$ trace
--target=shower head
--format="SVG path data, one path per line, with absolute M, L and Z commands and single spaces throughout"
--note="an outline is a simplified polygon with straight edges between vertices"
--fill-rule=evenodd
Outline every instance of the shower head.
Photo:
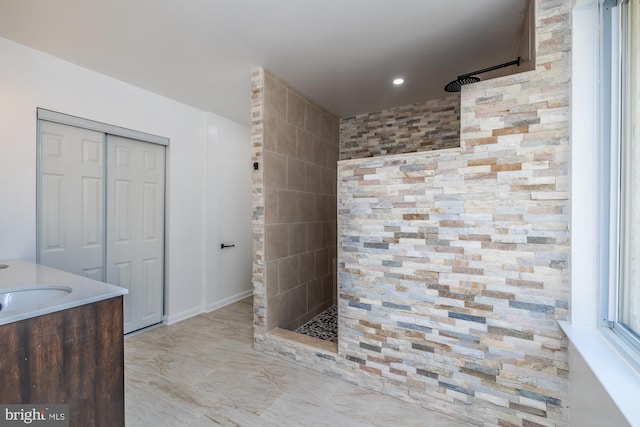
M 460 92 L 462 86 L 467 84 L 474 83 L 480 81 L 480 79 L 474 75 L 513 65 L 520 66 L 520 56 L 516 60 L 483 69 L 469 73 L 461 75 L 455 80 L 449 83 L 445 86 L 444 90 L 448 92 Z
M 460 92 L 462 85 L 473 83 L 480 81 L 480 78 L 471 76 L 465 77 L 461 76 L 455 80 L 447 84 L 444 89 L 448 92 Z

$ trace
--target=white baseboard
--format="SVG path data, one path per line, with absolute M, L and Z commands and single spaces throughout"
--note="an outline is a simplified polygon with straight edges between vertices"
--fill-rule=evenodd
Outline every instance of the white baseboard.
M 202 307 L 193 308 L 174 315 L 163 316 L 163 323 L 170 325 L 187 319 L 203 313 L 208 313 L 234 303 L 252 295 L 254 289 L 249 289 L 239 293 L 207 305 Z
M 166 315 L 162 318 L 164 323 L 170 325 L 187 319 L 202 313 L 204 312 L 202 307 L 198 307 L 196 308 L 190 309 L 174 315 Z
M 236 302 L 241 300 L 252 295 L 253 291 L 253 288 L 247 290 L 234 295 L 215 302 L 205 306 L 204 311 L 208 313 L 215 310 L 219 309 Z

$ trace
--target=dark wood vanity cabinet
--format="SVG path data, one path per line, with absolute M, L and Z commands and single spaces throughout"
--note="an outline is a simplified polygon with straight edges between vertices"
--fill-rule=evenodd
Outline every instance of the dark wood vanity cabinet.
M 123 329 L 123 296 L 108 299 L 0 326 L 0 403 L 69 404 L 69 426 L 100 426 L 111 427 L 124 426 L 124 352 Z

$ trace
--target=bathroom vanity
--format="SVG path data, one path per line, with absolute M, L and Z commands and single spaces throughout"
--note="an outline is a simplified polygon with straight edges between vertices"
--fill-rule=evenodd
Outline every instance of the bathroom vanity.
M 71 274 L 47 267 L 17 260 L 0 261 L 0 381 L 0 404 L 69 404 L 69 426 L 124 426 L 124 353 L 123 330 L 123 296 L 127 293 L 126 289 Z

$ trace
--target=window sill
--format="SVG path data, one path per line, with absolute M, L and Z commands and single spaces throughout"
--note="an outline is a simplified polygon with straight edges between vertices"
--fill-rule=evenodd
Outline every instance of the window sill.
M 638 404 L 638 394 L 640 390 L 640 373 L 637 367 L 632 364 L 623 353 L 624 344 L 612 333 L 593 328 L 575 326 L 566 321 L 559 321 L 558 323 L 618 408 L 630 424 L 640 426 L 640 408 Z

